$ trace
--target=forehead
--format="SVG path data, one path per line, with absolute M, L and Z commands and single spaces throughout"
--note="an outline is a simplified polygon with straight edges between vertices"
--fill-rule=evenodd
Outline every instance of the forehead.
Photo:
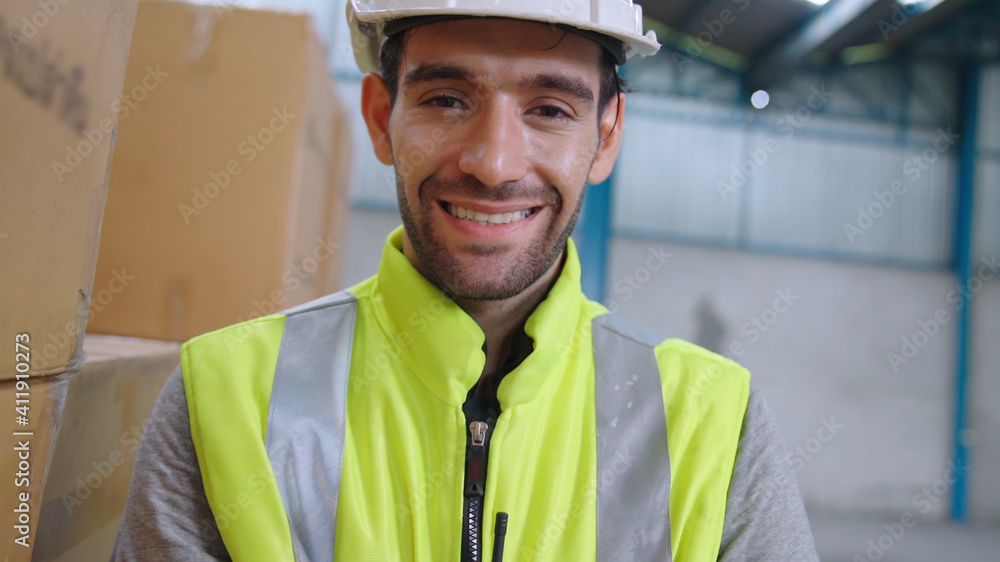
M 500 77 L 506 74 L 523 74 L 556 70 L 581 74 L 584 79 L 598 80 L 601 47 L 594 41 L 567 30 L 539 22 L 498 18 L 476 18 L 447 20 L 424 25 L 409 30 L 405 44 L 401 75 L 409 69 L 426 64 L 454 64 L 473 69 L 484 78 Z

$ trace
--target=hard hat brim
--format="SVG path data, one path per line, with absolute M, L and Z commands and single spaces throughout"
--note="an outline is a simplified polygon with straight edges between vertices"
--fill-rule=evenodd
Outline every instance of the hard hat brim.
M 450 15 L 438 15 L 416 16 L 391 20 L 385 23 L 382 31 L 387 38 L 416 27 L 442 21 L 480 17 L 498 18 L 495 16 Z M 623 65 L 627 61 L 624 43 L 619 39 L 611 37 L 605 34 L 596 32 L 565 24 L 553 24 L 554 26 L 577 34 L 596 42 L 611 54 L 617 65 Z M 523 21 L 533 21 L 521 18 L 517 18 Z

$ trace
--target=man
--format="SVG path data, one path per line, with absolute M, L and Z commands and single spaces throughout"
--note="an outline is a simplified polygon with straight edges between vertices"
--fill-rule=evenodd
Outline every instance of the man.
M 773 417 L 739 365 L 685 342 L 655 338 L 582 296 L 578 258 L 570 238 L 587 182 L 598 183 L 610 175 L 621 141 L 625 104 L 615 70 L 629 55 L 656 52 L 655 36 L 641 34 L 641 10 L 622 0 L 534 2 L 514 10 L 491 1 L 451 2 L 439 9 L 429 0 L 407 9 L 401 2 L 352 2 L 348 4 L 358 62 L 368 73 L 362 83 L 362 111 L 378 159 L 395 167 L 402 224 L 387 240 L 378 275 L 346 291 L 287 311 L 206 334 L 184 344 L 180 371 L 169 380 L 147 427 L 113 560 L 489 560 L 504 556 L 509 560 L 816 560 L 802 503 Z

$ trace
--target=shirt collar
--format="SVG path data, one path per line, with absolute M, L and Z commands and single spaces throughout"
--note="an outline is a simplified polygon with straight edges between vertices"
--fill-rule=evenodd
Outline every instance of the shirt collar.
M 447 404 L 460 408 L 471 389 L 480 378 L 485 362 L 483 331 L 469 315 L 420 274 L 402 252 L 403 227 L 399 227 L 388 236 L 371 296 L 375 317 L 391 348 L 430 391 Z M 550 372 L 559 368 L 577 342 L 584 297 L 581 290 L 579 261 L 573 241 L 569 239 L 563 265 L 559 275 L 546 297 L 524 323 L 524 332 L 534 343 L 534 350 L 500 382 L 497 394 L 502 409 L 533 400 L 542 390 Z

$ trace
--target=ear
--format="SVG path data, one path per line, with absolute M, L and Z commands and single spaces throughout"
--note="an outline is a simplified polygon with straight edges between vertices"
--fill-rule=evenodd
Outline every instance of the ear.
M 599 123 L 600 144 L 588 176 L 588 183 L 595 184 L 602 182 L 609 177 L 619 153 L 624 125 L 626 99 L 624 93 L 620 93 L 615 97 L 610 98 Z
M 391 109 L 389 93 L 386 84 L 378 74 L 369 73 L 364 76 L 362 81 L 361 104 L 362 113 L 372 142 L 374 151 L 379 161 L 386 165 L 393 165 L 394 161 L 391 144 L 388 133 L 388 122 Z

